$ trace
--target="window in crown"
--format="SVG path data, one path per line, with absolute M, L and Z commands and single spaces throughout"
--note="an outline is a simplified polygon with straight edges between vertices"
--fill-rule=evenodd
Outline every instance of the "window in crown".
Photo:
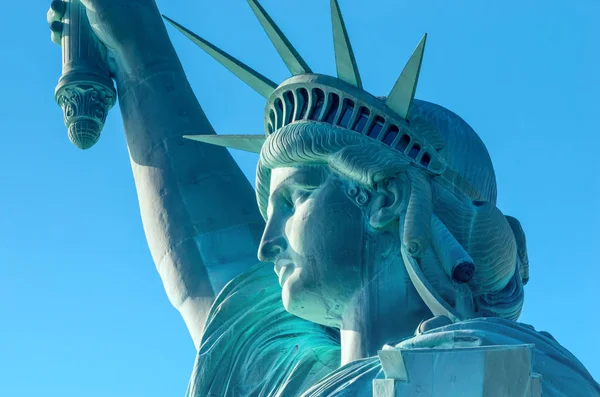
M 276 125 L 275 118 L 275 114 L 273 108 L 271 108 L 269 112 L 269 120 L 272 128 Z
M 404 133 L 396 146 L 396 149 L 402 152 L 405 152 L 411 141 L 410 137 Z
M 300 96 L 299 98 L 299 102 L 301 102 L 301 109 L 297 119 L 301 120 L 305 118 L 308 107 L 308 103 L 309 99 L 308 96 L 308 92 L 305 88 L 301 88 L 296 92 L 298 92 Z
M 374 139 L 377 139 L 385 123 L 385 120 L 380 116 L 376 116 L 373 123 L 369 129 L 367 133 L 368 136 Z
M 276 98 L 274 102 L 275 106 L 276 116 L 276 129 L 280 129 L 283 125 L 283 106 L 282 101 L 280 98 Z
M 365 107 L 361 107 L 360 112 L 360 114 L 354 125 L 352 129 L 360 133 L 361 133 L 366 125 L 370 115 L 370 113 L 369 109 Z
M 424 153 L 420 161 L 420 164 L 424 166 L 424 167 L 428 167 L 431 162 L 431 157 L 428 153 Z
M 399 128 L 395 125 L 391 125 L 389 129 L 386 133 L 382 141 L 387 145 L 390 147 L 398 135 L 399 132 Z
M 294 120 L 293 119 L 295 108 L 295 99 L 293 94 L 291 91 L 287 91 L 284 95 L 286 100 L 285 105 L 286 107 L 285 112 L 286 110 L 285 117 L 285 124 L 290 123 Z
M 338 110 L 340 101 L 339 102 L 339 97 L 338 95 L 334 93 L 330 93 L 329 96 L 329 101 L 328 110 L 325 117 L 325 122 L 333 124 Z
M 409 152 L 408 156 L 414 159 L 416 159 L 419 153 L 421 148 L 420 147 L 418 144 L 414 144 L 411 148 Z
M 343 103 L 342 114 L 342 115 L 340 119 L 339 124 L 341 127 L 347 128 L 351 118 L 354 111 L 355 105 L 353 101 L 349 99 L 344 99 Z
M 273 133 L 273 126 L 271 122 L 269 122 L 268 125 L 268 132 L 269 134 Z
M 318 120 L 323 107 L 324 101 L 324 94 L 322 90 L 320 89 L 314 89 L 313 92 L 313 100 L 315 104 L 312 108 L 308 117 L 308 119 L 313 120 Z

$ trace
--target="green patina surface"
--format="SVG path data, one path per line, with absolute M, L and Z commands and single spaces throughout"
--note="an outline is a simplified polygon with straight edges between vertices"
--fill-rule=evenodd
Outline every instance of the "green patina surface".
M 152 0 L 73 0 L 68 2 L 54 1 L 48 14 L 54 42 L 62 45 L 64 64 L 56 100 L 63 107 L 71 141 L 83 149 L 94 144 L 116 96 L 111 77 L 116 81 L 146 237 L 169 298 L 182 315 L 199 351 L 186 396 L 452 396 L 599 396 L 600 388 L 579 361 L 547 334 L 516 322 L 522 309 L 529 268 L 524 230 L 515 218 L 504 215 L 496 206 L 497 189 L 493 165 L 483 142 L 462 118 L 441 106 L 414 98 L 425 48 L 424 35 L 390 92 L 384 98 L 365 92 L 338 1 L 330 0 L 337 77 L 314 73 L 257 0 L 248 2 L 293 76 L 279 85 L 169 18 L 164 19 L 265 98 L 265 135 L 216 135 L 193 94 L 170 41 L 157 6 Z M 256 189 L 251 188 L 225 147 L 260 153 Z M 84 42 L 88 52 L 73 51 Z

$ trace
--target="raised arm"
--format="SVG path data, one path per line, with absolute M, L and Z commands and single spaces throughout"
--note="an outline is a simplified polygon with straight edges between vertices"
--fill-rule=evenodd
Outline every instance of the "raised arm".
M 117 82 L 118 98 L 125 128 L 144 229 L 151 252 L 171 303 L 181 312 L 196 346 L 200 341 L 205 318 L 215 296 L 230 279 L 257 262 L 256 251 L 264 225 L 257 208 L 253 189 L 226 149 L 183 139 L 182 135 L 209 134 L 214 133 L 189 84 L 169 38 L 154 0 L 84 0 L 94 31 L 107 46 L 111 57 L 111 66 Z

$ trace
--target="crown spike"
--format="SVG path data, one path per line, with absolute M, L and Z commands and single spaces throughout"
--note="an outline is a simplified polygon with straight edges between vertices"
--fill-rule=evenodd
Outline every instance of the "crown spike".
M 198 46 L 233 73 L 239 78 L 264 97 L 268 99 L 272 93 L 277 87 L 275 83 L 256 71 L 212 44 L 171 19 L 164 15 L 162 17 Z
M 272 19 L 266 12 L 264 8 L 259 4 L 257 0 L 248 0 L 248 2 L 276 49 L 288 68 L 293 75 L 312 73 L 311 69 L 309 67 Z
M 193 140 L 210 144 L 253 153 L 260 153 L 262 147 L 266 139 L 265 135 L 186 135 L 182 138 Z
M 331 0 L 331 11 L 335 53 L 337 72 L 338 78 L 358 88 L 362 88 L 362 83 L 355 58 L 345 24 L 341 12 L 338 1 L 336 0 Z
M 386 105 L 405 119 L 407 119 L 417 86 L 427 35 L 426 33 L 422 38 L 406 65 L 386 100 Z

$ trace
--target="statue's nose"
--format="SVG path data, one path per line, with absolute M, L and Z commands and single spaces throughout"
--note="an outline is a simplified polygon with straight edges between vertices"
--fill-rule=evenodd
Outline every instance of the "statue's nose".
M 276 236 L 278 237 L 267 238 L 263 238 L 259 247 L 258 254 L 258 259 L 263 262 L 274 262 L 281 253 L 287 249 L 287 242 L 283 236 Z

